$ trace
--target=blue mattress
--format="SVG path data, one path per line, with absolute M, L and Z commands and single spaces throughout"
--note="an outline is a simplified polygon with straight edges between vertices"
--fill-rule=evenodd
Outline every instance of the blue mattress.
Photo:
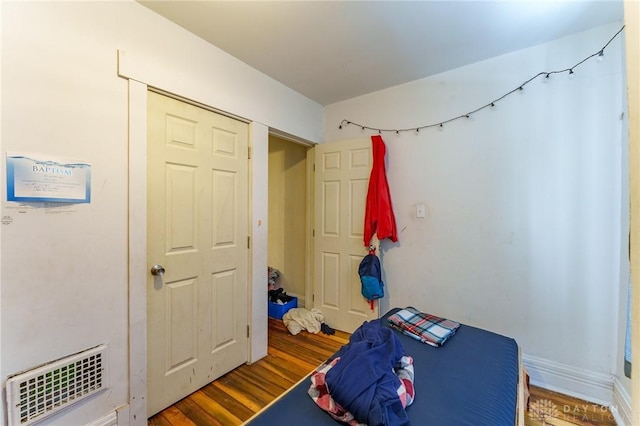
M 519 368 L 518 346 L 513 339 L 485 330 L 461 324 L 455 335 L 440 348 L 433 347 L 396 332 L 404 347 L 406 354 L 414 357 L 415 381 L 415 402 L 406 409 L 413 426 L 513 426 L 516 422 L 517 391 Z M 307 377 L 267 409 L 248 421 L 247 425 L 256 426 L 295 424 L 315 425 L 336 425 L 340 424 L 319 408 L 307 394 L 311 382 Z M 387 325 L 386 318 L 399 309 L 393 309 L 384 316 Z

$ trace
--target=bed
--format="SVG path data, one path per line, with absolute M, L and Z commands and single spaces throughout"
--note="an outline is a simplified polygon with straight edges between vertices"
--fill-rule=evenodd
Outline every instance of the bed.
M 406 354 L 413 357 L 415 372 L 415 401 L 405 410 L 412 425 L 459 426 L 509 426 L 513 425 L 524 426 L 524 384 L 519 349 L 515 340 L 483 329 L 461 324 L 453 336 L 442 347 L 433 347 L 411 338 L 395 330 Z M 295 419 L 295 424 L 336 426 L 340 424 L 315 404 L 308 394 L 310 380 L 308 375 L 284 394 L 244 423 L 250 426 L 265 426 L 289 424 Z M 388 327 L 388 317 L 397 312 L 400 308 L 394 308 L 382 317 L 382 324 Z

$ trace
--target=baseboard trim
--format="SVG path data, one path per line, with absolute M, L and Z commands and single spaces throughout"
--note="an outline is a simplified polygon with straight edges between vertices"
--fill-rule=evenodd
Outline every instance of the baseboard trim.
M 101 418 L 94 421 L 87 425 L 88 426 L 118 426 L 118 420 L 117 415 L 115 411 L 114 411 Z
M 632 422 L 631 415 L 632 411 L 631 406 L 631 397 L 621 382 L 618 377 L 613 377 L 613 402 L 610 408 L 616 422 L 618 426 L 631 426 Z
M 598 373 L 583 369 L 570 366 L 530 355 L 523 355 L 523 362 L 527 369 L 530 376 L 530 384 L 546 389 L 559 392 L 574 397 L 608 407 L 613 404 L 614 384 L 612 375 Z

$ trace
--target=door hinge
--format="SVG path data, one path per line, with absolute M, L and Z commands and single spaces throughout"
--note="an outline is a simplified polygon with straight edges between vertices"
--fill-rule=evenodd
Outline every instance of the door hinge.
M 315 229 L 313 229 L 312 232 L 312 237 L 315 237 Z
M 314 162 L 313 164 L 313 172 L 315 172 L 316 168 L 316 166 Z
M 250 249 L 251 249 L 251 238 L 249 235 L 247 238 L 247 248 Z
M 252 147 L 250 146 L 248 146 L 248 159 L 251 159 L 252 157 Z
M 250 327 L 251 326 L 247 325 L 247 338 L 250 338 Z

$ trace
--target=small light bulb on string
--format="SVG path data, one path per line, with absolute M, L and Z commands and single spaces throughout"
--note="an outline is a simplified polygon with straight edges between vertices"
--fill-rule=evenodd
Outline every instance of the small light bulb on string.
M 550 80 L 550 73 L 546 73 L 545 77 L 542 80 L 543 83 L 548 83 Z
M 442 131 L 443 131 L 443 123 L 440 123 L 439 126 L 439 130 Z
M 571 70 L 570 68 L 568 77 L 569 79 L 573 79 L 575 78 L 575 74 L 572 68 Z
M 601 50 L 598 55 L 596 59 L 597 62 L 600 63 L 604 60 L 604 52 L 605 51 Z

